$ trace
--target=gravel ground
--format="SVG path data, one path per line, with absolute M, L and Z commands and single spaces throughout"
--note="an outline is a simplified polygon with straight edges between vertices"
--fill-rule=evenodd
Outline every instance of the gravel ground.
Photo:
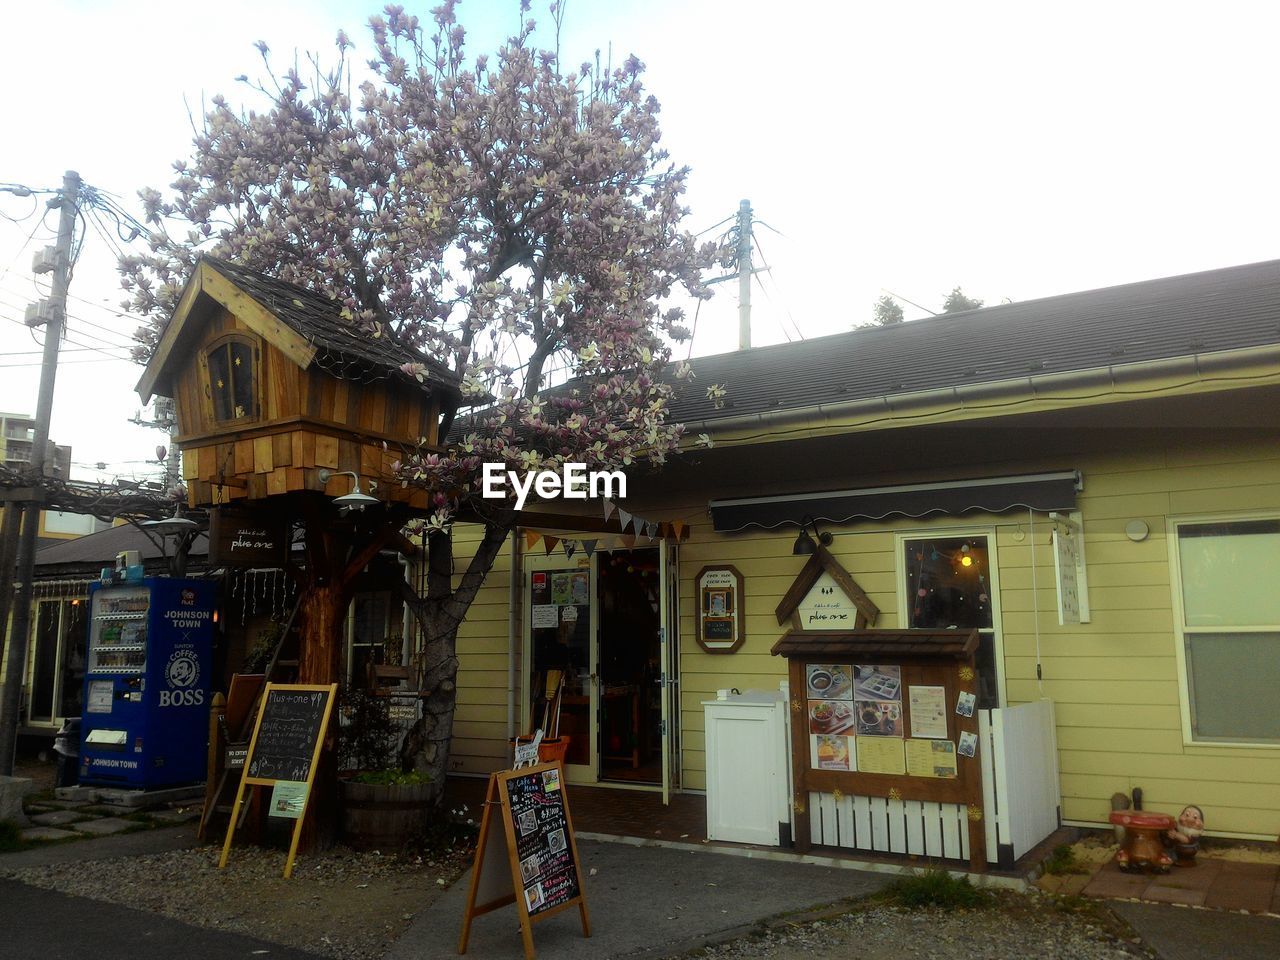
M 1126 933 L 1087 914 L 1063 914 L 1044 899 L 1012 895 L 1001 898 L 1000 905 L 989 909 L 967 911 L 909 910 L 877 905 L 838 918 L 778 927 L 763 937 L 741 940 L 700 951 L 694 956 L 730 960 L 741 958 L 766 958 L 770 960 L 850 960 L 889 957 L 899 960 L 1022 960 L 1133 960 L 1148 953 L 1116 933 Z
M 27 868 L 0 873 L 26 884 L 147 910 L 191 924 L 244 934 L 345 960 L 377 960 L 407 927 L 416 913 L 431 903 L 469 865 L 470 851 L 464 849 L 432 857 L 396 857 L 338 849 L 317 857 L 299 857 L 291 880 L 283 880 L 284 852 L 245 846 L 233 849 L 226 871 L 216 869 L 221 848 L 212 846 L 155 855 Z

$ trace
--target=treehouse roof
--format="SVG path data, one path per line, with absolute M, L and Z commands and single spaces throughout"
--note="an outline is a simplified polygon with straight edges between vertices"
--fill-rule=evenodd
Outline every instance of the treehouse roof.
M 186 360 L 186 347 L 194 342 L 210 300 L 223 306 L 304 370 L 314 363 L 336 378 L 365 382 L 390 377 L 418 384 L 418 380 L 400 369 L 403 364 L 414 363 L 425 366 L 424 390 L 459 395 L 459 377 L 444 365 L 388 334 L 374 339 L 341 316 L 343 305 L 327 296 L 206 254 L 200 257 L 136 389 L 146 403 L 155 393 L 165 394 L 178 367 Z

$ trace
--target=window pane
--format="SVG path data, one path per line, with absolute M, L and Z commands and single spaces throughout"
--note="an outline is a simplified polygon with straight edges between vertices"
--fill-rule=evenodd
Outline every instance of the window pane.
M 250 344 L 234 341 L 229 344 L 232 369 L 234 415 L 236 419 L 256 416 L 256 398 L 254 392 L 253 353 Z
M 1213 634 L 1187 634 L 1185 638 L 1193 733 L 1196 739 L 1261 740 L 1280 741 L 1280 698 L 1275 694 L 1280 688 L 1280 633 Z
M 913 539 L 905 542 L 905 562 L 909 627 L 943 629 L 951 627 L 989 629 L 993 626 L 990 596 L 990 572 L 986 537 Z
M 1280 573 L 1280 520 L 1183 525 L 1178 530 L 1185 622 L 1188 627 L 1268 626 L 1280 624 L 1280 591 L 1275 590 L 1275 582 Z
M 229 353 L 228 345 L 224 345 L 208 353 L 209 386 L 213 403 L 215 419 L 219 421 L 226 421 L 232 419 L 233 408 Z

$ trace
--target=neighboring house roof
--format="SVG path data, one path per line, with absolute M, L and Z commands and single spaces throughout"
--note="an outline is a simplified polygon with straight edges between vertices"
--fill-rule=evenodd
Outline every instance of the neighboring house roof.
M 425 387 L 458 395 L 461 378 L 446 366 L 392 336 L 372 337 L 342 317 L 343 305 L 329 297 L 251 269 L 207 255 L 201 255 L 140 382 L 139 391 L 148 397 L 168 378 L 171 361 L 180 352 L 174 349 L 199 293 L 205 293 L 232 309 L 213 283 L 206 281 L 204 271 L 213 270 L 282 324 L 291 343 L 284 352 L 305 368 L 314 361 L 333 376 L 348 379 L 366 379 L 370 371 L 417 383 L 415 378 L 399 370 L 404 363 L 417 363 L 426 368 Z M 275 340 L 269 331 L 263 335 Z
M 669 414 L 675 422 L 709 424 L 746 415 L 1003 381 L 1280 344 L 1280 261 L 1270 261 L 942 315 L 927 319 L 693 359 L 695 382 L 680 389 Z M 727 402 L 718 411 L 706 396 L 706 385 L 724 384 Z
M 37 577 L 45 577 L 68 570 L 82 568 L 95 574 L 104 567 L 113 566 L 117 553 L 128 550 L 137 550 L 143 563 L 164 559 L 153 540 L 132 524 L 121 524 L 101 531 L 71 540 L 60 541 L 37 551 L 35 562 Z M 208 550 L 207 536 L 202 533 L 197 536 L 189 553 L 189 558 L 204 557 Z

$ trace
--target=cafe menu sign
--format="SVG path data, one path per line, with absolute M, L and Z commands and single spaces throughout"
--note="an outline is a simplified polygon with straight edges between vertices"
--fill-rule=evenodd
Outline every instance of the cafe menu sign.
M 696 640 L 706 653 L 734 653 L 745 640 L 743 621 L 744 589 L 742 576 L 732 565 L 704 567 L 696 577 L 698 604 Z
M 211 510 L 209 541 L 209 563 L 220 566 L 261 567 L 280 567 L 285 564 L 288 554 L 290 524 L 285 517 L 279 516 L 278 511 L 251 508 L 222 506 Z

